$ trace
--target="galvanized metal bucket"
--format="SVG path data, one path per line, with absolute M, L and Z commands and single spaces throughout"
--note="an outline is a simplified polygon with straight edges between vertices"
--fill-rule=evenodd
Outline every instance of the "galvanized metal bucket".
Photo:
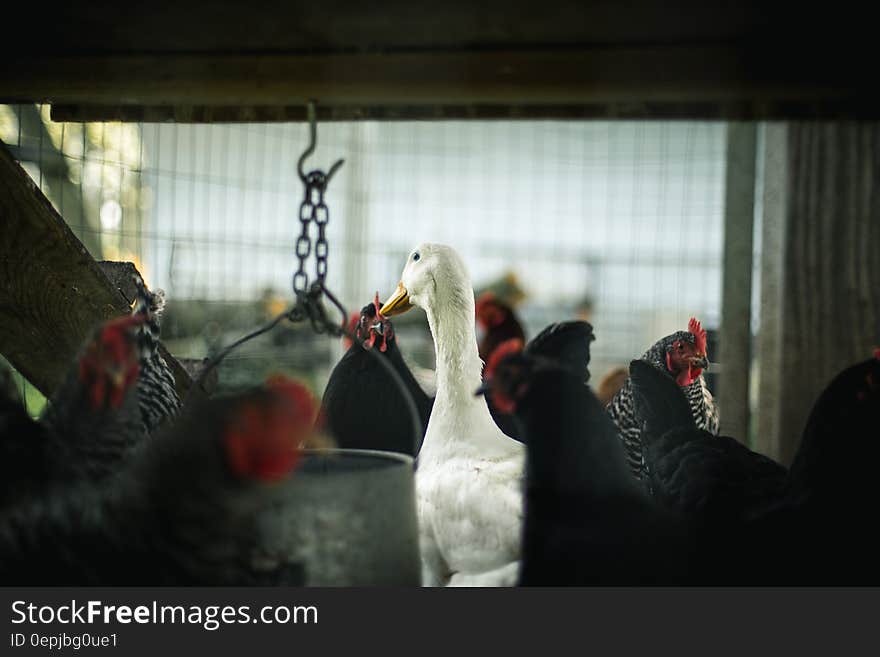
M 301 565 L 306 586 L 420 586 L 421 576 L 416 512 L 413 459 L 406 455 L 384 451 L 345 449 L 304 450 L 303 462 L 286 485 L 285 495 L 261 512 L 258 522 L 260 532 L 266 534 L 260 542 L 265 557 L 284 563 Z

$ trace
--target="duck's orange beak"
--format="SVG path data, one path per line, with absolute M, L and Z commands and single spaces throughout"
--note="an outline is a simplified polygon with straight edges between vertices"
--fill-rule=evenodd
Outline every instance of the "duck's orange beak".
M 409 300 L 408 292 L 401 281 L 399 282 L 395 293 L 387 300 L 379 311 L 381 315 L 388 317 L 404 313 L 413 307 Z

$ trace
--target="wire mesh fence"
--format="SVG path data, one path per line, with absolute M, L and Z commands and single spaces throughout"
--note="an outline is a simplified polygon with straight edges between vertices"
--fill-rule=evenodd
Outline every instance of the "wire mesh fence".
M 457 247 L 468 264 L 477 290 L 496 284 L 509 273 L 524 296 L 517 309 L 530 336 L 550 321 L 585 316 L 594 324 L 593 379 L 639 355 L 659 337 L 684 326 L 692 314 L 711 329 L 720 322 L 725 124 L 704 122 L 448 121 L 329 123 L 318 126 L 318 148 L 305 167 L 327 167 L 340 156 L 347 160 L 328 188 L 330 254 L 328 284 L 352 311 L 393 290 L 408 251 L 419 241 L 441 241 Z M 165 288 L 170 302 L 163 334 L 173 354 L 202 357 L 281 308 L 290 300 L 301 186 L 295 164 L 308 140 L 303 124 L 184 124 L 52 123 L 46 106 L 0 106 L 0 135 L 96 259 L 132 260 L 152 287 Z M 307 371 L 318 389 L 341 350 L 326 339 L 304 342 L 275 336 L 236 354 L 224 371 L 225 377 L 244 381 L 271 366 Z M 403 352 L 416 363 L 431 367 L 432 347 L 424 324 L 403 316 L 400 333 Z M 243 366 L 256 361 L 264 364 L 254 372 Z

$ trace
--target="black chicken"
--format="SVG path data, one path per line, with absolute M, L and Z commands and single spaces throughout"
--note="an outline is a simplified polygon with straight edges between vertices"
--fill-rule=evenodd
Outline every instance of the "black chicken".
M 311 433 L 316 407 L 309 393 L 297 383 L 276 381 L 270 386 L 234 396 L 201 401 L 166 430 L 147 443 L 117 478 L 99 485 L 84 483 L 39 500 L 34 500 L 0 516 L 0 580 L 9 585 L 222 585 L 302 584 L 302 571 L 296 564 L 260 563 L 258 510 L 279 500 L 281 485 L 300 460 L 299 446 Z
M 880 422 L 880 360 L 873 358 L 842 371 L 816 401 L 802 436 L 801 444 L 790 471 L 728 438 L 714 437 L 686 422 L 681 390 L 646 364 L 634 362 L 631 369 L 636 410 L 646 443 L 646 455 L 656 499 L 698 521 L 700 530 L 719 555 L 726 555 L 725 579 L 747 583 L 776 584 L 832 584 L 877 583 L 880 579 L 875 532 L 866 519 L 874 515 L 879 498 L 873 476 L 880 450 L 877 439 Z
M 511 354 L 523 351 L 528 355 L 546 359 L 568 370 L 585 384 L 589 381 L 590 343 L 595 339 L 591 325 L 583 321 L 565 321 L 548 325 L 526 345 L 518 338 L 513 338 L 496 345 L 484 369 L 484 379 L 496 364 Z M 487 399 L 489 410 L 496 424 L 507 435 L 522 442 L 523 430 L 518 420 L 503 403 L 499 406 L 491 394 Z
M 780 546 L 771 554 L 781 580 L 790 583 L 853 584 L 880 584 L 880 563 L 877 559 L 880 546 L 871 518 L 875 517 L 880 499 L 876 483 L 876 467 L 880 454 L 880 353 L 872 358 L 847 368 L 833 379 L 814 404 L 802 436 L 801 444 L 790 469 L 789 486 L 785 499 L 756 522 L 760 529 L 762 541 Z
M 784 494 L 788 479 L 788 470 L 774 461 L 749 449 L 733 438 L 717 435 L 697 427 L 691 407 L 676 381 L 646 361 L 636 360 L 630 364 L 630 381 L 635 417 L 639 428 L 650 487 L 655 497 L 668 508 L 675 509 L 706 521 L 720 523 L 739 522 L 760 510 L 768 501 L 777 499 Z
M 380 304 L 377 293 L 374 302 L 363 307 L 354 332 L 363 345 L 357 342 L 352 344 L 332 371 L 324 392 L 322 402 L 322 416 L 327 431 L 341 448 L 353 448 L 387 450 L 415 456 L 420 448 L 434 401 L 423 391 L 404 361 L 399 350 L 391 321 L 379 313 Z M 399 376 L 415 404 L 419 423 L 417 435 L 413 435 L 415 430 L 412 417 L 402 393 L 387 370 L 377 359 L 383 358 Z
M 687 580 L 691 550 L 685 525 L 675 515 L 663 511 L 642 491 L 632 477 L 615 426 L 600 403 L 578 375 L 552 361 L 527 353 L 508 355 L 493 367 L 484 386 L 497 405 L 510 409 L 522 423 L 527 451 L 527 466 L 523 554 L 519 581 L 524 585 L 672 584 Z

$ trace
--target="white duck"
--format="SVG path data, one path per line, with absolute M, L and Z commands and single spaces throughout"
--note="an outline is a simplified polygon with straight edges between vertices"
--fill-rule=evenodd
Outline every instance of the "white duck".
M 517 581 L 521 542 L 524 445 L 506 436 L 493 421 L 484 397 L 474 395 L 481 382 L 482 362 L 479 357 L 475 332 L 475 306 L 473 289 L 463 259 L 449 246 L 424 243 L 411 251 L 396 292 L 379 311 L 386 316 L 399 314 L 417 306 L 425 310 L 435 345 L 437 390 L 435 401 L 418 461 L 416 480 L 424 585 L 513 585 Z

